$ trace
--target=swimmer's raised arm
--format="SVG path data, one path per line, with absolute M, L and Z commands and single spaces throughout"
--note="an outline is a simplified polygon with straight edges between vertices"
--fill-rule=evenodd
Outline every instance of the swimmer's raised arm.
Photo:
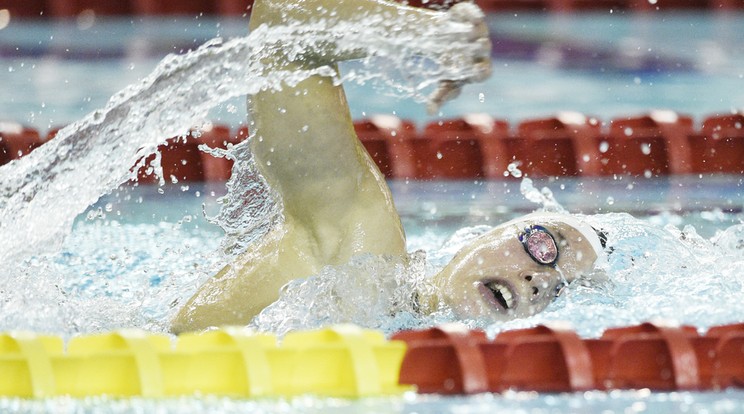
M 325 76 L 312 76 L 296 84 L 285 85 L 279 90 L 264 90 L 250 97 L 248 107 L 251 119 L 251 136 L 248 143 L 259 171 L 282 201 L 284 222 L 210 280 L 183 306 L 173 322 L 172 329 L 177 332 L 219 325 L 248 323 L 261 309 L 278 298 L 280 287 L 294 279 L 308 277 L 318 272 L 323 266 L 344 264 L 355 255 L 366 253 L 407 260 L 406 243 L 401 223 L 384 178 L 357 138 L 343 89 L 337 82 L 336 62 L 360 55 L 360 50 L 335 55 L 333 44 L 321 50 L 305 50 L 302 37 L 277 38 L 277 48 L 267 54 L 267 70 L 297 70 L 326 66 L 333 72 Z M 326 19 L 332 24 L 319 27 L 330 29 L 335 21 L 360 21 L 367 19 L 384 22 L 397 21 L 387 36 L 414 36 L 428 32 L 438 35 L 432 26 L 460 16 L 456 13 L 436 12 L 379 0 L 256 0 L 251 17 L 251 28 L 286 26 L 292 22 L 308 24 Z M 482 65 L 475 73 L 485 76 L 489 67 L 483 61 L 483 46 L 451 52 L 462 65 Z M 463 17 L 462 27 L 449 34 L 460 38 L 462 44 L 483 36 L 484 27 Z M 437 48 L 436 53 L 446 54 L 447 44 Z
M 299 2 L 295 0 L 277 0 L 269 2 L 256 2 L 249 27 L 253 30 L 263 25 L 297 27 L 302 36 L 323 39 L 299 53 L 290 41 L 288 46 L 296 58 L 295 63 L 315 66 L 332 65 L 340 61 L 367 57 L 371 53 L 368 47 L 350 47 L 347 43 L 343 48 L 323 36 L 312 36 L 312 30 L 319 30 L 326 34 L 339 23 L 354 23 L 343 28 L 343 37 L 349 36 L 348 32 L 357 31 L 363 36 L 406 39 L 406 44 L 417 44 L 422 46 L 421 54 L 429 57 L 438 56 L 440 61 L 462 67 L 462 54 L 473 61 L 465 63 L 473 69 L 465 76 L 441 81 L 437 90 L 431 95 L 428 109 L 430 113 L 436 112 L 443 103 L 458 96 L 463 84 L 485 80 L 491 73 L 491 43 L 482 11 L 472 4 L 466 2 L 456 4 L 446 11 L 434 11 L 385 0 L 364 0 L 344 1 L 310 0 Z M 287 59 L 283 55 L 281 64 L 287 64 Z M 278 48 L 278 52 L 283 54 L 282 48 Z M 464 45 L 468 50 L 460 50 Z

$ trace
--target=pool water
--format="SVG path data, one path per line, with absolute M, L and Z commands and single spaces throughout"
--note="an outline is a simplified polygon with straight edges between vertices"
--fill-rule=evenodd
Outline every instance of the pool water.
M 721 176 L 701 182 L 693 178 L 663 178 L 650 180 L 570 179 L 535 181 L 532 186 L 551 188 L 556 201 L 572 212 L 584 213 L 593 223 L 616 229 L 625 226 L 625 238 L 609 240 L 620 251 L 611 264 L 612 286 L 571 286 L 569 292 L 540 315 L 508 324 L 485 326 L 475 321 L 463 321 L 471 326 L 485 328 L 492 334 L 502 329 L 567 320 L 584 337 L 596 336 L 608 327 L 631 324 L 652 319 L 694 324 L 704 330 L 708 326 L 740 320 L 743 309 L 739 298 L 744 279 L 738 274 L 744 237 L 741 178 Z M 4 304 L 0 330 L 23 328 L 72 335 L 78 332 L 104 331 L 124 326 L 136 326 L 155 331 L 165 331 L 176 301 L 183 300 L 221 265 L 217 251 L 223 232 L 203 218 L 217 207 L 217 200 L 225 191 L 220 184 L 123 187 L 104 198 L 80 217 L 60 252 L 26 262 L 29 285 L 38 285 L 31 297 L 15 297 L 16 303 Z M 285 399 L 239 400 L 215 397 L 187 397 L 163 400 L 98 398 L 30 400 L 0 399 L 0 409 L 26 412 L 76 412 L 129 412 L 133 410 L 173 412 L 341 412 L 345 413 L 488 412 L 499 409 L 517 413 L 638 412 L 669 413 L 704 410 L 714 413 L 735 413 L 744 409 L 743 391 L 658 393 L 641 390 L 627 391 L 543 394 L 518 392 L 457 397 L 408 394 L 402 396 L 353 400 L 319 398 L 310 396 Z M 491 226 L 540 207 L 519 191 L 524 184 L 514 179 L 501 182 L 391 182 L 391 187 L 407 231 L 409 250 L 424 250 L 430 269 L 443 265 L 460 244 Z M 440 320 L 404 318 L 377 314 L 378 326 L 368 320 L 359 321 L 389 332 L 452 320 L 447 314 L 435 316 Z M 301 321 L 291 308 L 284 308 L 285 325 L 266 322 L 265 329 L 312 328 L 316 322 L 306 318 Z M 715 257 L 710 239 L 722 240 L 727 228 L 733 245 L 717 245 L 730 251 Z M 304 317 L 318 315 L 317 309 L 303 304 L 298 310 Z M 715 268 L 722 255 L 734 260 L 725 263 L 729 271 Z M 638 221 L 618 212 L 632 210 Z M 679 242 L 680 228 L 687 234 L 687 241 Z M 324 275 L 343 274 L 343 269 L 332 270 Z M 300 293 L 307 298 L 308 287 L 298 287 Z M 306 325 L 286 326 L 286 319 Z M 716 282 L 726 272 L 725 284 Z M 706 270 L 696 267 L 701 259 Z M 640 239 L 631 232 L 644 232 Z M 663 264 L 665 272 L 654 272 Z
M 650 179 L 547 179 L 530 183 L 535 189 L 549 188 L 558 204 L 568 211 L 585 215 L 598 227 L 609 229 L 611 245 L 617 246 L 608 270 L 615 286 L 578 286 L 540 315 L 510 323 L 490 325 L 477 321 L 465 322 L 492 331 L 553 321 L 568 321 L 583 336 L 596 336 L 608 327 L 663 318 L 704 328 L 712 325 L 739 321 L 742 310 L 736 289 L 744 280 L 734 272 L 741 247 L 743 207 L 741 176 L 717 176 L 701 181 L 693 176 Z M 163 332 L 176 309 L 207 278 L 213 274 L 230 258 L 219 254 L 223 231 L 204 217 L 216 214 L 225 185 L 193 183 L 186 185 L 121 187 L 79 216 L 73 231 L 57 254 L 32 258 L 21 272 L 36 291 L 24 285 L 5 288 L 16 297 L 4 306 L 0 330 L 21 328 L 70 334 L 135 326 Z M 341 284 L 359 284 L 367 287 L 357 289 L 361 297 L 380 286 L 364 285 L 364 278 L 387 280 L 394 278 L 406 289 L 406 278 L 426 277 L 442 267 L 462 244 L 497 224 L 544 207 L 523 195 L 525 183 L 515 179 L 500 181 L 434 182 L 394 181 L 390 183 L 408 238 L 408 248 L 419 260 L 419 269 L 395 270 L 366 257 L 351 266 L 325 269 L 318 277 L 289 289 L 280 312 L 267 311 L 257 327 L 282 333 L 289 329 L 308 329 L 332 322 L 328 315 L 338 314 L 335 323 L 344 321 L 333 305 L 321 299 Z M 453 320 L 447 312 L 430 318 L 413 315 L 380 315 L 368 309 L 387 309 L 396 292 L 389 291 L 389 296 L 369 305 L 367 312 L 351 316 L 353 322 L 390 332 Z M 701 315 L 688 301 L 688 296 L 709 291 L 721 304 Z M 666 300 L 668 308 L 637 306 L 642 302 Z M 722 268 L 709 264 L 734 258 Z M 716 281 L 725 274 L 728 286 L 719 286 Z M 687 281 L 666 287 L 666 283 L 687 277 Z M 679 293 L 673 299 L 666 299 L 671 288 Z M 711 306 L 707 299 L 695 301 L 704 307 Z M 292 294 L 305 298 L 293 304 Z M 349 293 L 348 301 L 363 300 Z M 362 268 L 378 269 L 371 275 Z M 316 303 L 308 310 L 305 303 Z M 16 300 L 26 304 L 17 308 Z
M 608 231 L 613 251 L 604 267 L 610 282 L 576 284 L 543 314 L 504 324 L 462 321 L 493 334 L 500 330 L 553 321 L 570 322 L 583 337 L 597 336 L 604 328 L 662 318 L 706 328 L 712 325 L 741 320 L 742 262 L 742 178 L 737 176 L 691 177 L 643 179 L 619 177 L 538 181 L 396 182 L 390 183 L 405 226 L 415 265 L 408 269 L 392 268 L 370 257 L 347 265 L 323 270 L 318 276 L 291 285 L 281 300 L 255 323 L 258 328 L 280 332 L 332 322 L 334 306 L 342 306 L 373 290 L 383 289 L 368 309 L 389 309 L 396 294 L 411 288 L 406 280 L 427 277 L 443 265 L 462 244 L 504 220 L 545 207 L 584 214 L 592 224 Z M 493 16 L 495 75 L 484 85 L 471 86 L 460 99 L 444 108 L 441 117 L 483 111 L 512 121 L 570 109 L 607 119 L 657 108 L 675 109 L 697 117 L 744 107 L 744 55 L 741 26 L 744 16 L 666 14 L 654 20 L 638 15 L 583 15 L 567 17 L 520 14 Z M 133 326 L 163 332 L 178 306 L 228 260 L 220 251 L 221 230 L 203 217 L 216 214 L 224 184 L 168 184 L 164 186 L 120 187 L 81 215 L 59 251 L 7 264 L 10 277 L 0 281 L 5 300 L 0 306 L 0 330 L 25 329 L 69 335 Z M 245 20 L 220 21 L 201 18 L 164 21 L 106 21 L 8 25 L 1 33 L 0 46 L 8 70 L 0 70 L 0 83 L 11 86 L 0 90 L 0 117 L 44 129 L 71 122 L 102 106 L 112 94 L 149 73 L 165 52 L 182 52 L 215 35 L 244 36 Z M 416 412 L 420 411 L 483 412 L 500 408 L 525 412 L 595 412 L 599 410 L 674 412 L 703 408 L 712 412 L 738 412 L 744 400 L 740 391 L 713 393 L 653 393 L 641 391 L 550 395 L 513 393 L 456 398 L 408 395 L 398 398 L 353 401 L 311 398 L 273 401 L 241 401 L 213 398 L 166 400 L 59 399 L 36 401 L 0 399 L 2 409 L 32 411 L 122 411 L 160 409 L 170 411 L 228 411 Z M 348 87 L 354 117 L 388 112 L 423 123 L 429 121 L 420 105 L 384 95 L 395 92 L 372 84 Z M 426 318 L 400 310 L 396 312 L 354 314 L 350 321 L 390 332 L 453 320 L 446 310 Z M 323 302 L 329 291 L 339 292 L 359 268 L 383 283 L 366 285 L 333 303 Z M 215 122 L 243 124 L 245 113 L 242 97 L 219 106 L 210 115 Z M 532 188 L 548 188 L 557 201 L 530 202 L 549 193 Z
M 671 109 L 698 117 L 744 108 L 744 13 L 669 13 L 646 15 L 626 12 L 580 14 L 563 16 L 525 13 L 491 15 L 488 22 L 493 34 L 494 75 L 485 83 L 468 87 L 460 98 L 444 107 L 440 116 L 448 117 L 480 112 L 514 121 L 530 117 L 548 116 L 559 111 L 578 111 L 604 120 L 645 112 L 651 109 Z M 93 22 L 65 21 L 50 23 L 14 21 L 0 32 L 0 56 L 4 57 L 0 78 L 0 119 L 20 122 L 44 130 L 70 123 L 103 106 L 113 94 L 147 75 L 167 53 L 183 53 L 216 36 L 227 38 L 246 36 L 247 19 L 227 19 L 174 17 L 167 19 L 98 19 Z M 390 88 L 349 84 L 347 90 L 353 116 L 357 118 L 379 113 L 390 113 L 422 123 L 430 120 L 423 105 L 398 97 Z M 235 99 L 214 109 L 211 115 L 212 121 L 236 125 L 246 122 L 243 99 Z

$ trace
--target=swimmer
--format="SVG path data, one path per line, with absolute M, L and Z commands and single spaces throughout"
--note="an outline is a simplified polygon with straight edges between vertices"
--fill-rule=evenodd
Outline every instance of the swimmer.
M 405 260 L 407 256 L 404 232 L 384 178 L 357 138 L 343 88 L 327 76 L 312 76 L 296 85 L 284 85 L 281 90 L 266 90 L 249 97 L 248 108 L 252 120 L 249 144 L 258 169 L 283 202 L 283 221 L 232 263 L 206 282 L 180 310 L 172 322 L 171 329 L 178 332 L 228 324 L 244 324 L 278 298 L 281 287 L 291 280 L 311 276 L 325 266 L 347 263 L 354 255 L 365 253 L 395 257 Z M 431 105 L 436 108 L 445 100 L 454 97 L 464 82 L 482 80 L 490 74 L 490 42 L 482 13 L 473 4 L 462 4 L 442 13 L 382 0 L 258 0 L 253 5 L 250 23 L 251 32 L 264 25 L 302 24 L 323 21 L 330 25 L 339 21 L 353 22 L 371 15 L 384 16 L 390 21 L 405 22 L 395 29 L 418 33 L 424 28 L 438 27 L 445 20 L 454 20 L 470 26 L 472 30 L 463 32 L 461 39 L 481 46 L 471 58 L 477 74 L 474 78 L 443 83 L 432 97 Z M 353 54 L 334 56 L 332 47 L 322 51 L 310 51 L 292 60 L 288 56 L 295 46 L 287 43 L 287 50 L 281 50 L 266 60 L 267 66 L 283 69 L 305 69 L 326 65 L 335 69 L 338 61 L 362 57 Z
M 284 220 L 238 258 L 205 283 L 180 309 L 170 326 L 174 333 L 214 326 L 247 323 L 264 308 L 278 299 L 280 290 L 289 281 L 317 274 L 324 266 L 346 264 L 353 256 L 366 253 L 407 260 L 404 232 L 384 178 L 356 136 L 343 88 L 330 77 L 313 76 L 296 85 L 259 92 L 249 98 L 252 132 L 249 145 L 260 172 L 282 200 Z M 548 292 L 573 279 L 575 273 L 585 271 L 595 254 L 580 231 L 554 217 L 535 224 L 530 220 L 495 229 L 465 249 L 434 280 L 439 293 L 419 299 L 432 309 L 438 301 L 453 307 L 463 317 L 493 314 L 509 318 L 537 312 L 546 306 L 552 296 Z M 456 96 L 465 83 L 483 80 L 490 75 L 490 41 L 482 12 L 472 4 L 460 3 L 445 11 L 433 11 L 381 0 L 257 0 L 252 8 L 250 28 L 316 21 L 352 21 L 371 15 L 381 15 L 404 20 L 406 24 L 395 29 L 415 32 L 422 27 L 435 27 L 445 19 L 469 25 L 471 30 L 462 34 L 463 39 L 479 46 L 468 59 L 475 70 L 472 78 L 442 82 L 431 98 L 430 109 L 436 109 L 445 101 Z M 290 61 L 287 53 L 277 53 L 270 62 L 284 69 L 302 69 L 327 65 L 337 70 L 336 62 L 361 57 L 352 53 L 337 57 L 330 51 L 315 52 L 312 56 L 305 55 Z M 538 263 L 519 256 L 529 245 L 536 244 L 545 248 L 546 237 L 552 237 L 556 256 L 551 262 Z M 512 250 L 515 256 L 505 256 L 501 249 Z M 582 259 L 572 258 L 584 251 Z M 538 287 L 538 294 L 534 294 L 531 287 Z

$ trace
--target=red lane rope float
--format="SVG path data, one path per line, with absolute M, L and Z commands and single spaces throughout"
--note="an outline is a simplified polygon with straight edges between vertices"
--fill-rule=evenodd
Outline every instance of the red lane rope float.
M 507 158 L 508 150 L 504 141 L 508 131 L 508 125 L 505 121 L 495 120 L 487 115 L 474 114 L 460 118 L 428 123 L 419 138 L 415 140 L 416 152 L 418 160 L 418 177 L 424 179 L 463 179 L 482 178 L 486 176 L 485 165 L 489 166 L 487 171 L 491 174 L 498 170 L 505 171 L 508 164 Z M 488 163 L 486 159 L 493 162 Z M 485 157 L 490 154 L 490 158 Z
M 394 116 L 386 115 L 378 115 L 367 119 L 354 122 L 355 131 L 361 142 L 380 170 L 387 177 L 392 177 L 404 179 L 414 179 L 418 177 L 416 161 L 416 156 L 414 152 L 413 140 L 417 134 L 415 125 L 411 121 L 406 121 Z
M 191 135 L 184 138 L 173 138 L 158 146 L 158 152 L 160 156 L 160 165 L 162 169 L 162 176 L 166 183 L 193 182 L 204 181 L 204 171 L 202 160 L 201 152 L 198 148 L 199 144 Z M 152 165 L 156 157 L 155 153 L 145 158 L 145 163 L 138 172 L 137 177 L 137 182 L 144 184 L 157 183 L 159 179 Z
M 222 125 L 211 125 L 207 128 L 201 130 L 196 140 L 199 145 L 205 145 L 211 148 L 219 148 L 224 149 L 228 146 L 237 144 L 248 135 L 247 127 L 239 130 L 237 134 L 233 135 L 229 127 Z M 223 157 L 216 157 L 200 150 L 201 162 L 204 171 L 203 175 L 205 181 L 225 181 L 230 178 L 233 161 Z
M 61 338 L 27 333 L 0 333 L 0 396 L 39 398 L 62 395 L 80 397 L 101 395 L 154 397 L 205 394 L 239 397 L 291 396 L 305 394 L 350 398 L 401 393 L 415 388 L 419 393 L 470 394 L 516 390 L 547 392 L 580 392 L 589 390 L 636 389 L 645 388 L 653 391 L 714 390 L 744 386 L 744 323 L 711 327 L 703 337 L 691 326 L 674 327 L 645 323 L 640 325 L 608 329 L 598 339 L 582 339 L 572 330 L 555 326 L 545 326 L 502 332 L 490 341 L 481 330 L 469 330 L 462 325 L 449 324 L 422 330 L 401 331 L 387 341 L 382 333 L 348 325 L 290 333 L 279 343 L 274 336 L 237 328 L 226 328 L 204 332 L 182 334 L 174 339 L 166 335 L 135 330 L 126 330 L 74 337 L 65 346 Z
M 415 384 L 420 393 L 463 394 L 471 394 L 489 391 L 489 370 L 478 345 L 487 342 L 484 331 L 469 331 L 460 325 L 443 325 L 431 329 L 420 331 L 404 331 L 393 335 L 392 339 L 406 342 L 408 349 L 401 365 L 400 380 L 401 384 Z
M 693 156 L 691 162 L 692 170 L 705 173 L 732 173 L 737 174 L 744 173 L 744 113 L 709 117 L 704 121 L 700 132 L 691 134 L 689 138 L 690 149 Z
M 354 126 L 359 139 L 386 178 L 407 179 L 505 179 L 509 163 L 515 163 L 527 177 L 580 176 L 584 177 L 625 175 L 647 177 L 681 174 L 744 174 L 744 114 L 714 115 L 704 119 L 700 128 L 695 128 L 692 118 L 669 111 L 652 111 L 644 115 L 614 119 L 605 127 L 601 121 L 578 113 L 562 112 L 553 117 L 523 120 L 512 131 L 507 121 L 497 119 L 485 114 L 472 114 L 457 118 L 430 122 L 419 131 L 412 122 L 386 115 L 355 121 Z M 244 126 L 235 131 L 224 125 L 212 125 L 183 138 L 172 138 L 159 147 L 164 178 L 167 182 L 222 181 L 229 179 L 232 163 L 229 159 L 216 157 L 199 150 L 200 145 L 223 148 L 240 142 L 248 137 L 248 128 Z M 0 165 L 26 154 L 44 142 L 37 131 L 18 124 L 0 122 Z M 154 154 L 139 172 L 140 182 L 151 183 L 156 181 L 149 164 Z M 57 129 L 51 129 L 46 140 L 52 139 Z
M 691 154 L 687 139 L 693 131 L 693 121 L 691 117 L 679 115 L 671 111 L 653 111 L 647 115 L 639 117 L 618 118 L 611 121 L 607 141 L 609 145 L 605 174 L 657 175 L 684 174 L 691 172 Z
M 17 123 L 9 122 L 0 122 L 0 165 L 1 165 L 28 154 L 36 148 L 43 144 L 44 141 L 37 130 L 27 127 Z
M 163 178 L 168 182 L 224 181 L 230 178 L 233 161 L 222 157 L 216 157 L 200 150 L 201 144 L 211 148 L 225 148 L 229 145 L 237 144 L 248 136 L 247 128 L 243 127 L 233 136 L 229 127 L 222 125 L 210 125 L 198 131 L 193 131 L 185 137 L 171 138 L 157 148 L 161 158 L 160 163 L 162 168 Z M 155 155 L 150 155 L 138 172 L 137 183 L 156 183 L 157 179 L 152 165 Z
M 564 392 L 592 390 L 635 389 L 646 388 L 656 391 L 697 390 L 714 390 L 732 387 L 744 387 L 744 323 L 711 328 L 705 336 L 700 336 L 695 328 L 690 326 L 672 327 L 645 323 L 637 326 L 607 329 L 599 339 L 581 339 L 572 330 L 543 326 L 500 333 L 493 341 L 487 340 L 481 331 L 461 331 L 454 335 L 439 328 L 398 333 L 393 337 L 407 342 L 408 351 L 401 367 L 400 382 L 416 385 L 420 393 L 466 394 L 478 392 L 481 388 L 473 386 L 471 393 L 464 385 L 469 378 L 480 382 L 484 374 L 488 381 L 488 392 L 499 392 L 510 389 L 544 392 Z M 487 374 L 474 367 L 481 360 Z
M 503 357 L 504 363 L 500 381 L 500 389 L 521 389 L 548 392 L 595 390 L 595 384 L 591 356 L 587 347 L 573 331 L 556 327 L 539 326 L 535 328 L 503 332 L 496 337 L 495 342 L 506 344 L 507 350 Z M 545 361 L 551 361 L 546 365 Z
M 715 348 L 707 353 L 708 358 L 705 360 L 709 362 L 710 386 L 717 389 L 722 389 L 730 387 L 744 387 L 744 324 L 735 324 L 711 328 L 706 334 L 706 337 L 715 340 Z
M 601 126 L 595 118 L 588 119 L 582 114 L 566 112 L 551 118 L 528 120 L 519 124 L 518 131 L 517 148 L 515 148 L 516 158 L 522 160 L 521 170 L 526 174 L 534 177 L 557 176 L 574 176 L 578 175 L 593 176 L 599 175 L 601 168 L 598 147 L 598 140 L 601 135 Z
M 87 13 L 92 17 L 96 15 L 131 15 L 136 11 L 128 1 L 107 1 L 85 0 L 47 0 L 45 3 L 47 12 L 53 17 L 58 18 L 67 18 L 76 17 L 83 13 Z
M 608 369 L 604 376 L 608 388 L 634 389 L 643 388 L 658 390 L 693 390 L 701 388 L 697 356 L 691 340 L 699 337 L 694 327 L 686 326 L 673 328 L 646 323 L 641 325 L 630 327 L 608 329 L 602 336 L 601 340 L 612 340 L 613 343 L 609 353 L 610 363 L 605 365 Z

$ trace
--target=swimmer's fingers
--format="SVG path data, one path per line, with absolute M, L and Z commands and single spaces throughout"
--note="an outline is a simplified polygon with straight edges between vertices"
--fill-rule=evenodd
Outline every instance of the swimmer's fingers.
M 453 81 L 445 80 L 439 82 L 437 90 L 429 97 L 429 101 L 427 107 L 427 112 L 431 115 L 435 115 L 439 110 L 443 103 L 449 100 L 456 98 L 461 92 L 464 82 L 460 81 Z
M 479 82 L 489 78 L 492 72 L 491 54 L 492 46 L 484 14 L 475 4 L 466 2 L 456 4 L 449 9 L 447 13 L 449 19 L 454 22 L 467 24 L 471 27 L 466 33 L 465 44 L 457 52 L 445 57 L 442 61 L 444 66 L 450 66 L 459 68 L 460 72 L 457 80 L 446 80 L 440 81 L 437 89 L 429 98 L 427 109 L 430 114 L 436 114 L 445 102 L 457 97 L 466 83 Z M 449 53 L 452 53 L 452 49 L 448 49 Z

